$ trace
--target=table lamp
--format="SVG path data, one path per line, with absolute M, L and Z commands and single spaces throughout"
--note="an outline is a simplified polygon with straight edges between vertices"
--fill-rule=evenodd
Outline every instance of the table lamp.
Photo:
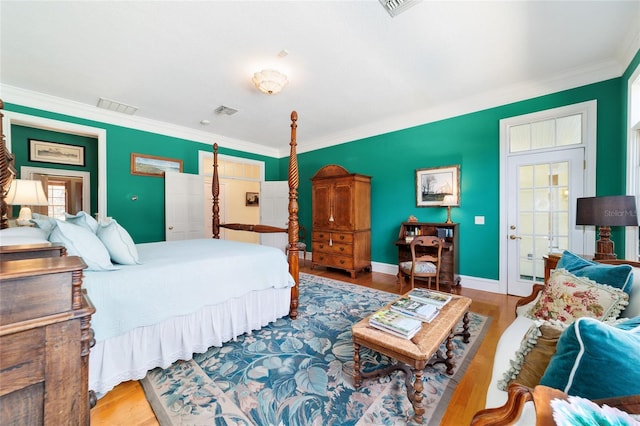
M 441 205 L 447 207 L 447 219 L 445 223 L 452 223 L 451 216 L 451 206 L 457 204 L 456 201 L 455 197 L 452 195 L 446 195 L 443 199 Z
M 634 196 L 602 196 L 600 197 L 577 198 L 576 221 L 576 225 L 590 225 L 599 226 L 599 239 L 596 243 L 596 251 L 594 259 L 614 259 L 617 257 L 614 251 L 614 243 L 610 239 L 610 226 L 638 226 L 636 203 Z
M 21 205 L 22 207 L 16 222 L 20 226 L 27 226 L 31 225 L 32 214 L 30 206 L 47 206 L 48 202 L 41 182 L 36 180 L 13 179 L 6 198 L 7 205 Z

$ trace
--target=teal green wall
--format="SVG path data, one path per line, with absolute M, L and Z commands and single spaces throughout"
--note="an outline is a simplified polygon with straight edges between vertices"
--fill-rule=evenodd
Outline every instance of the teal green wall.
M 12 144 L 12 151 L 15 156 L 15 162 L 18 173 L 18 177 L 20 177 L 20 167 L 25 166 L 40 167 L 44 168 L 72 170 L 90 173 L 91 198 L 90 202 L 91 208 L 91 215 L 97 211 L 97 185 L 98 177 L 97 173 L 98 169 L 97 154 L 97 140 L 93 138 L 21 126 L 17 125 L 13 125 L 11 130 Z M 41 162 L 35 162 L 29 161 L 29 139 L 34 139 L 51 142 L 83 146 L 85 149 L 85 166 L 79 166 Z
M 422 221 L 445 221 L 445 208 L 416 208 L 414 198 L 416 169 L 458 164 L 461 168 L 461 206 L 452 208 L 452 219 L 460 224 L 460 274 L 496 280 L 499 275 L 499 190 L 504 183 L 499 181 L 499 120 L 510 117 L 597 99 L 597 195 L 623 194 L 626 186 L 626 81 L 640 61 L 637 53 L 625 76 L 552 94 L 351 142 L 298 155 L 300 176 L 299 195 L 300 222 L 311 230 L 311 177 L 322 166 L 332 163 L 339 164 L 351 172 L 372 176 L 372 261 L 393 264 L 398 260 L 394 243 L 400 223 L 412 214 Z M 108 215 L 116 218 L 130 231 L 136 242 L 161 241 L 164 237 L 164 184 L 161 178 L 130 175 L 130 152 L 184 159 L 184 172 L 197 174 L 198 150 L 211 150 L 209 145 L 153 133 L 7 104 L 7 110 L 107 129 L 107 143 Z M 278 159 L 222 148 L 219 153 L 265 161 L 266 180 L 286 180 L 288 157 Z M 304 114 L 301 110 L 297 135 L 299 141 L 304 141 Z M 474 225 L 474 216 L 485 216 L 485 225 Z M 613 230 L 614 241 L 623 241 L 621 230 Z M 616 247 L 621 257 L 624 245 L 619 242 Z M 130 201 L 130 194 L 139 195 L 136 203 Z
M 452 208 L 452 221 L 460 223 L 460 274 L 498 280 L 499 272 L 499 186 L 506 184 L 499 181 L 499 120 L 510 117 L 596 99 L 598 103 L 597 129 L 598 147 L 597 164 L 604 165 L 597 169 L 597 195 L 624 193 L 625 166 L 621 159 L 626 146 L 621 135 L 620 117 L 622 113 L 620 93 L 621 78 L 606 81 L 565 91 L 368 138 L 299 155 L 300 183 L 300 222 L 310 230 L 311 216 L 310 179 L 319 168 L 330 163 L 338 163 L 351 172 L 372 176 L 372 261 L 393 264 L 397 262 L 397 251 L 394 245 L 400 223 L 413 214 L 421 221 L 444 221 L 447 217 L 445 208 L 419 208 L 415 206 L 415 169 L 459 164 L 461 168 L 461 206 Z M 304 116 L 300 114 L 298 140 L 304 139 Z M 485 216 L 485 225 L 474 225 L 474 216 Z
M 132 152 L 171 158 L 183 159 L 184 173 L 198 173 L 198 151 L 212 151 L 210 145 L 169 136 L 49 112 L 13 104 L 5 104 L 5 109 L 9 111 L 105 129 L 107 142 L 107 211 L 105 215 L 113 217 L 129 231 L 136 243 L 159 241 L 164 240 L 165 230 L 164 215 L 164 179 L 159 177 L 130 175 L 130 156 Z M 279 159 L 225 148 L 221 146 L 218 153 L 257 160 L 265 162 L 265 178 L 270 181 L 279 179 Z M 46 140 L 56 140 L 56 132 L 39 131 L 40 137 Z M 23 150 L 23 140 L 12 141 L 12 150 L 19 152 Z M 130 195 L 138 195 L 138 201 L 132 202 Z M 90 161 L 97 163 L 97 157 Z

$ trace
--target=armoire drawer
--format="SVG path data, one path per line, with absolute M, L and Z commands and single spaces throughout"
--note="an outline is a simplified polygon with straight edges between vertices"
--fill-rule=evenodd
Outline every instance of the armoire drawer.
M 340 243 L 349 244 L 353 243 L 353 233 L 347 233 L 327 231 L 314 231 L 312 235 L 312 241 L 322 241 L 327 242 L 331 241 L 334 243 Z
M 330 254 L 351 256 L 353 253 L 353 245 L 347 244 L 339 244 L 334 242 L 331 246 L 325 242 L 312 242 L 312 251 L 315 252 Z
M 338 268 L 343 269 L 353 269 L 354 265 L 353 257 L 342 256 L 323 253 L 318 253 L 314 250 L 312 253 L 312 260 L 314 263 L 321 264 L 325 266 Z

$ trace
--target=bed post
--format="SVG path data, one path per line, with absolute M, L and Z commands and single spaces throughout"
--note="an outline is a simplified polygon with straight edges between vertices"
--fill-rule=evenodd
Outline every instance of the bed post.
M 219 239 L 220 226 L 219 211 L 219 185 L 218 162 L 218 144 L 214 142 L 213 149 L 213 169 L 212 192 L 213 199 L 212 212 L 212 237 L 215 239 Z
M 289 194 L 289 218 L 288 227 L 289 249 L 288 254 L 289 272 L 296 282 L 291 291 L 290 311 L 289 315 L 291 319 L 295 319 L 298 314 L 299 284 L 299 265 L 298 240 L 299 225 L 298 218 L 298 212 L 299 208 L 297 199 L 298 195 L 299 176 L 296 149 L 296 133 L 298 116 L 296 111 L 292 111 L 291 116 L 291 134 L 289 164 L 288 174 Z
M 6 202 L 6 196 L 15 173 L 12 166 L 14 157 L 7 149 L 6 144 L 3 126 L 3 120 L 4 116 L 2 112 L 4 105 L 3 101 L 0 98 L 0 229 L 5 229 L 9 227 L 8 220 L 8 206 Z

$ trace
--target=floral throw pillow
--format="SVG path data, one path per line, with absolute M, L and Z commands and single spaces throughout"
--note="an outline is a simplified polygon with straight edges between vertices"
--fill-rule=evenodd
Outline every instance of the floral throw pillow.
M 621 290 L 607 285 L 599 284 L 585 277 L 577 277 L 563 269 L 556 269 L 551 275 L 538 301 L 531 309 L 528 316 L 534 319 L 547 320 L 556 320 L 568 324 L 581 317 L 591 317 L 602 321 L 617 318 L 628 303 L 628 295 Z

